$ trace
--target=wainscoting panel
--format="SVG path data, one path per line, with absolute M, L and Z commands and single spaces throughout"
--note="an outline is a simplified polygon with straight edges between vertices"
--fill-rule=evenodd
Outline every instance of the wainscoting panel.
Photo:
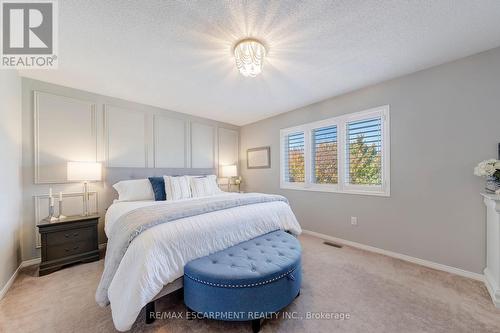
M 96 105 L 90 102 L 43 92 L 34 91 L 34 184 L 67 183 L 66 161 L 93 161 L 97 159 L 97 139 L 96 130 L 97 126 Z
M 105 128 L 106 150 L 107 163 L 108 167 L 148 167 L 148 144 L 149 138 L 146 134 L 147 115 L 141 112 L 109 105 L 105 105 Z
M 239 135 L 238 131 L 224 128 L 218 128 L 218 140 L 219 156 L 218 160 L 219 166 L 227 165 L 231 165 L 238 164 L 239 156 Z
M 187 168 L 187 146 L 187 121 L 160 115 L 154 115 L 154 129 L 155 151 L 155 168 Z
M 215 127 L 210 125 L 200 123 L 192 122 L 191 125 L 191 168 L 212 168 L 216 167 L 215 162 L 215 153 L 216 149 L 215 144 Z
M 74 193 L 63 193 L 63 214 L 66 216 L 79 215 L 83 214 L 83 200 L 84 196 L 83 192 L 76 192 Z M 41 248 L 41 241 L 37 226 L 41 220 L 48 216 L 49 195 L 40 195 L 34 196 L 35 226 L 36 244 L 36 248 Z M 94 191 L 89 191 L 89 212 L 96 213 L 99 211 L 98 206 L 98 193 Z M 55 203 L 55 216 L 59 215 L 58 195 L 54 195 Z
M 116 191 L 111 187 L 118 178 L 109 177 L 109 169 L 124 169 L 128 171 L 119 180 L 158 175 L 204 175 L 217 173 L 220 140 L 223 151 L 231 151 L 226 139 L 232 136 L 225 131 L 219 139 L 218 130 L 224 128 L 238 132 L 240 128 L 232 125 L 160 108 L 31 79 L 22 78 L 22 136 L 23 156 L 22 181 L 23 193 L 22 260 L 29 260 L 40 256 L 40 241 L 36 224 L 48 215 L 48 198 L 44 195 L 53 187 L 54 193 L 64 192 L 64 215 L 82 214 L 82 183 L 67 181 L 67 161 L 97 161 L 103 163 L 103 180 L 91 184 L 91 189 L 98 193 L 99 215 L 104 216 L 106 210 L 117 196 Z M 99 240 L 105 243 L 104 219 L 100 220 L 99 227 Z M 97 206 L 97 194 L 93 194 L 91 202 Z M 226 160 L 226 152 L 220 156 Z M 56 200 L 56 215 L 58 208 Z

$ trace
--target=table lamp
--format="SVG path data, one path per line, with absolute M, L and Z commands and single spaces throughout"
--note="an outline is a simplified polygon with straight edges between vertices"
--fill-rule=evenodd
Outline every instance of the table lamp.
M 228 179 L 227 188 L 228 186 L 228 191 L 230 191 L 230 182 L 232 177 L 236 177 L 238 175 L 237 172 L 237 166 L 235 165 L 224 165 L 226 166 L 222 166 L 221 175 L 223 178 L 227 178 Z
M 67 162 L 67 181 L 80 181 L 84 183 L 84 198 L 83 202 L 84 206 L 83 212 L 83 216 L 88 216 L 89 212 L 88 201 L 89 201 L 88 186 L 88 181 L 100 181 L 102 176 L 102 170 L 101 163 L 95 162 Z

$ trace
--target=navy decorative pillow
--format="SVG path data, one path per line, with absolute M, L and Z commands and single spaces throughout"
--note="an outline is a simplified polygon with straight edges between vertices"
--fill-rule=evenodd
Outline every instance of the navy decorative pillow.
M 155 198 L 155 201 L 165 201 L 166 199 L 165 185 L 164 178 L 162 177 L 150 177 L 148 178 L 152 186 Z

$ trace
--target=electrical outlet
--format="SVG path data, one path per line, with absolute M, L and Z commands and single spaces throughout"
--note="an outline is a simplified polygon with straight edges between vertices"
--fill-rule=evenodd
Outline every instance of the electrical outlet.
M 356 226 L 357 226 L 358 222 L 358 221 L 357 217 L 353 216 L 351 216 L 351 225 Z

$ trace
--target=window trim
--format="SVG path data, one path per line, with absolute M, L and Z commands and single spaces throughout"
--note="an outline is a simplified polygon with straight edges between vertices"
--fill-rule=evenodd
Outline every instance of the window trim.
M 313 122 L 280 130 L 280 188 L 285 189 L 353 194 L 364 195 L 385 196 L 390 197 L 390 108 L 388 104 L 383 106 L 377 107 L 362 111 Z M 347 184 L 345 171 L 347 150 L 346 145 L 347 124 L 350 122 L 369 118 L 371 117 L 381 117 L 382 147 L 382 185 L 378 186 L 370 185 L 357 185 Z M 337 126 L 337 146 L 338 184 L 318 184 L 313 182 L 312 165 L 312 140 L 313 130 L 330 126 Z M 285 181 L 285 142 L 287 135 L 299 132 L 304 132 L 304 152 L 305 182 L 298 183 L 292 182 Z

